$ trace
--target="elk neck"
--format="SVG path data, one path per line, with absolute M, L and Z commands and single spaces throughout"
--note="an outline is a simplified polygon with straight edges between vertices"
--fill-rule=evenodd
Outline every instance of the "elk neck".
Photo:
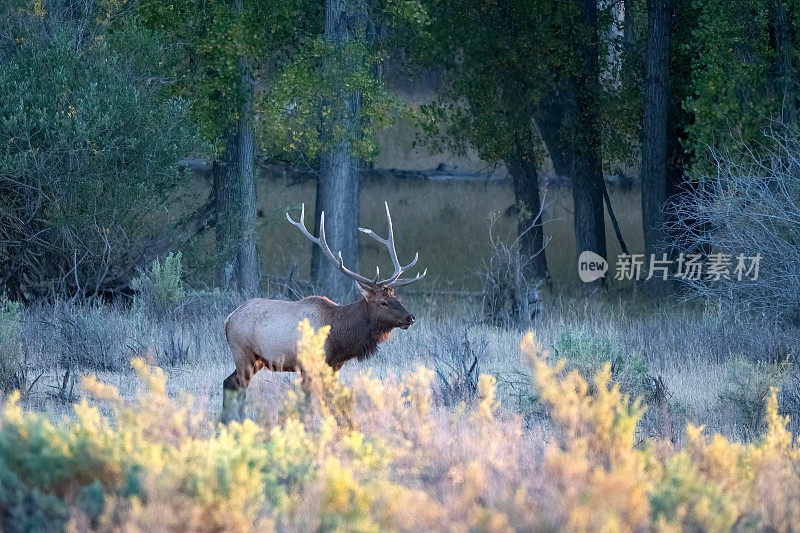
M 377 320 L 367 301 L 363 299 L 354 303 L 330 308 L 329 322 L 331 326 L 331 330 L 326 342 L 326 357 L 328 364 L 334 368 L 353 358 L 363 360 L 369 357 L 376 351 L 378 344 L 387 340 L 390 336 L 392 327 Z

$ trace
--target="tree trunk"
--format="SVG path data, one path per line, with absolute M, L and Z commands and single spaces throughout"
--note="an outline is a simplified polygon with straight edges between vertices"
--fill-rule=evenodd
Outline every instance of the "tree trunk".
M 520 146 L 509 155 L 505 162 L 514 183 L 518 233 L 520 237 L 520 252 L 526 260 L 525 267 L 522 273 L 526 280 L 543 279 L 547 277 L 547 268 L 542 225 L 542 218 L 536 219 L 542 210 L 539 188 L 538 173 L 535 160 L 524 156 L 522 148 Z M 531 216 L 524 218 L 519 216 L 523 210 Z
M 244 296 L 251 297 L 257 295 L 261 276 L 255 227 L 257 212 L 257 200 L 254 175 L 254 137 L 253 80 L 247 57 L 239 55 L 237 62 L 239 77 L 239 92 L 238 117 L 225 132 L 226 143 L 224 173 L 217 161 L 213 163 L 213 172 L 217 229 L 217 254 L 222 263 L 220 284 L 225 289 L 238 289 Z M 242 0 L 236 0 L 235 7 L 242 11 Z
M 330 122 L 323 124 L 323 137 L 333 145 L 321 155 L 316 199 L 315 218 L 318 233 L 321 213 L 326 213 L 325 228 L 327 241 L 335 255 L 340 251 L 347 267 L 355 271 L 358 267 L 358 225 L 360 205 L 358 162 L 351 152 L 351 141 L 358 131 L 361 96 L 359 92 L 340 87 L 332 95 L 332 107 L 338 111 L 329 114 Z M 362 33 L 366 18 L 363 5 L 353 0 L 326 0 L 325 39 L 331 45 L 338 47 Z M 340 273 L 336 266 L 324 259 L 316 245 L 313 250 L 311 271 L 313 284 L 318 292 L 342 303 L 353 298 L 356 292 L 354 283 Z M 339 67 L 347 68 L 347 57 Z M 344 134 L 335 135 L 334 130 L 342 130 Z
M 583 251 L 591 251 L 606 259 L 606 245 L 603 195 L 604 185 L 602 171 L 601 147 L 597 119 L 597 97 L 599 93 L 598 20 L 597 4 L 595 0 L 579 0 L 579 22 L 589 29 L 590 38 L 576 47 L 583 64 L 580 75 L 567 75 L 560 85 L 564 90 L 553 87 L 534 109 L 534 116 L 557 172 L 570 177 L 574 208 L 574 226 L 576 247 L 575 272 L 578 273 L 578 258 Z M 605 277 L 582 285 L 584 290 L 591 291 L 605 287 Z
M 226 133 L 226 149 L 225 156 L 227 161 L 224 165 L 217 161 L 213 161 L 214 200 L 216 227 L 216 236 L 217 256 L 221 265 L 220 276 L 220 284 L 223 289 L 231 289 L 235 287 L 236 244 L 238 240 L 238 180 L 231 178 L 230 171 L 231 165 L 230 156 L 236 143 L 234 131 L 231 127 Z
M 237 161 L 239 173 L 239 211 L 241 219 L 241 232 L 237 255 L 237 277 L 239 288 L 243 295 L 250 297 L 257 296 L 261 276 L 256 234 L 257 202 L 255 187 L 254 163 L 253 86 L 251 74 L 246 56 L 238 57 L 242 97 L 237 124 Z
M 784 0 L 772 0 L 772 24 L 774 47 L 776 53 L 775 64 L 775 71 L 778 93 L 782 102 L 781 109 L 782 122 L 786 125 L 794 125 L 796 121 L 797 109 L 796 81 L 794 77 L 794 71 L 792 57 L 792 49 L 791 30 L 786 6 Z
M 579 255 L 585 251 L 591 251 L 602 257 L 607 258 L 603 197 L 603 186 L 602 166 L 599 156 L 599 147 L 588 144 L 583 146 L 574 146 L 572 157 L 572 192 L 574 208 L 574 225 L 576 248 L 576 270 Z M 588 291 L 596 290 L 605 286 L 605 278 L 601 278 L 595 281 L 583 284 L 583 288 Z M 596 129 L 589 137 L 597 135 Z
M 642 134 L 642 206 L 645 252 L 648 262 L 653 255 L 660 257 L 665 245 L 665 232 L 663 226 L 665 222 L 664 207 L 668 195 L 667 154 L 668 114 L 670 102 L 669 69 L 670 32 L 672 11 L 671 0 L 648 0 L 648 34 L 645 61 L 645 89 L 644 114 Z M 655 296 L 663 296 L 669 292 L 669 282 L 654 276 L 647 284 L 649 291 Z
M 591 86 L 580 90 L 576 87 L 581 83 L 591 84 L 588 80 L 572 80 L 566 80 L 567 89 L 562 92 L 554 90 L 534 107 L 533 114 L 546 145 L 557 174 L 570 177 L 574 207 L 574 226 L 576 247 L 575 272 L 578 273 L 578 257 L 582 251 L 591 251 L 606 259 L 605 221 L 604 216 L 602 163 L 600 157 L 600 144 L 597 126 L 590 102 L 581 99 L 592 98 Z M 604 286 L 606 281 L 602 278 L 594 282 L 584 284 L 583 288 L 590 291 Z

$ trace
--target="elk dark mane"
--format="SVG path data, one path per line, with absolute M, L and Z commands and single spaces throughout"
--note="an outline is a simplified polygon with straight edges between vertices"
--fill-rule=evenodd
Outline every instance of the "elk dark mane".
M 326 362 L 336 370 L 349 360 L 355 358 L 361 361 L 366 360 L 374 354 L 379 344 L 388 340 L 395 325 L 387 323 L 382 323 L 374 313 L 365 299 L 355 303 L 344 306 L 335 305 L 327 311 L 329 315 L 325 322 L 333 325 L 326 341 Z

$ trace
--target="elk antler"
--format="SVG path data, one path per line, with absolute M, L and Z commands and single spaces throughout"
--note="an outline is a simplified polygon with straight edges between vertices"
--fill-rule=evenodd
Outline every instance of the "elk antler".
M 335 264 L 340 271 L 348 277 L 365 286 L 375 288 L 385 287 L 390 288 L 401 287 L 422 279 L 427 274 L 427 269 L 413 278 L 402 278 L 398 277 L 406 270 L 415 265 L 418 259 L 417 253 L 413 261 L 404 267 L 400 265 L 395 248 L 392 223 L 388 203 L 385 202 L 389 231 L 388 239 L 383 239 L 369 229 L 359 228 L 359 230 L 371 236 L 386 247 L 389 251 L 395 271 L 392 276 L 379 282 L 380 272 L 377 266 L 375 279 L 370 279 L 345 268 L 341 252 L 338 252 L 338 259 L 331 251 L 327 243 L 325 233 L 325 212 L 321 212 L 319 237 L 314 237 L 307 229 L 304 222 L 304 204 L 301 204 L 301 213 L 299 221 L 294 221 L 286 212 L 286 217 L 289 222 L 300 229 L 306 238 L 320 247 L 323 254 L 331 263 Z
M 418 253 L 416 253 L 414 258 L 407 266 L 401 266 L 397 256 L 394 242 L 393 227 L 390 213 L 388 203 L 384 201 L 385 205 L 389 232 L 389 236 L 385 239 L 381 238 L 371 229 L 359 228 L 360 231 L 372 237 L 388 249 L 395 270 L 392 276 L 384 280 L 378 281 L 379 273 L 378 267 L 376 267 L 376 275 L 375 282 L 377 285 L 394 288 L 407 285 L 421 279 L 426 275 L 427 269 L 421 274 L 418 273 L 414 278 L 398 278 L 404 271 L 414 266 L 418 259 Z

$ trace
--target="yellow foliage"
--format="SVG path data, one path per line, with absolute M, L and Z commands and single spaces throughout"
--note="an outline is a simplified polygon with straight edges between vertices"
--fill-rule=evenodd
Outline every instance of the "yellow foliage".
M 689 425 L 683 449 L 648 440 L 637 442 L 636 425 L 645 410 L 611 383 L 608 364 L 588 383 L 576 372 L 565 373 L 563 363 L 552 364 L 531 333 L 522 340 L 522 349 L 534 369 L 539 397 L 550 417 L 539 426 L 523 430 L 521 418 L 503 410 L 497 401 L 495 377 L 479 376 L 477 403 L 448 411 L 435 402 L 431 387 L 432 371 L 422 366 L 402 377 L 374 378 L 366 372 L 347 387 L 323 360 L 327 328 L 315 333 L 307 322 L 300 324 L 300 360 L 307 376 L 287 395 L 279 422 L 268 430 L 249 420 L 218 426 L 201 417 L 188 396 L 169 397 L 164 372 L 137 358 L 131 363 L 143 387 L 135 398 L 123 398 L 117 389 L 91 376 L 83 379 L 83 388 L 94 399 L 74 405 L 74 417 L 57 420 L 21 408 L 18 393 L 10 395 L 0 419 L 0 489 L 11 474 L 27 488 L 55 496 L 69 508 L 73 530 L 99 529 L 229 531 L 304 529 L 358 531 L 447 529 L 485 531 L 535 530 L 598 531 L 684 530 L 723 531 L 733 528 L 791 530 L 800 524 L 800 449 L 779 412 L 775 390 L 767 401 L 767 430 L 755 443 L 739 444 Z M 101 515 L 88 517 L 86 501 L 95 480 L 102 486 Z

